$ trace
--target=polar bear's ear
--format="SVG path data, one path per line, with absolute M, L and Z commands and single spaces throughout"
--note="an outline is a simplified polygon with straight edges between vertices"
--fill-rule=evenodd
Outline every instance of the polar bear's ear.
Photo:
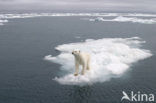
M 80 53 L 82 51 L 79 50 L 78 52 Z

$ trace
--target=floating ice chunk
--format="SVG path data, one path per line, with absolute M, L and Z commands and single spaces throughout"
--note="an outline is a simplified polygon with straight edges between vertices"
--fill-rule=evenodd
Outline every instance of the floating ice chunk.
M 93 19 L 89 19 L 89 21 L 107 21 L 120 22 L 128 22 L 137 23 L 150 24 L 155 24 L 156 23 L 156 19 L 155 18 L 145 19 L 140 18 L 136 17 L 127 17 L 119 16 L 113 19 L 105 19 L 102 17 L 98 17 Z
M 112 78 L 119 77 L 123 75 L 130 67 L 132 64 L 140 60 L 142 60 L 151 56 L 152 56 L 151 52 L 148 50 L 142 49 L 141 50 L 140 45 L 145 42 L 143 41 L 138 37 L 134 37 L 130 38 L 105 38 L 97 40 L 89 39 L 84 42 L 73 43 L 60 45 L 55 48 L 56 49 L 61 53 L 57 56 L 50 56 L 52 55 L 45 56 L 45 60 L 60 64 L 61 66 L 61 72 L 64 74 L 62 75 L 53 79 L 55 80 L 61 84 L 72 85 L 81 85 L 92 84 L 98 82 L 104 82 L 109 80 Z M 74 58 L 72 54 L 70 53 L 75 49 L 80 49 L 81 51 L 85 51 L 90 53 L 91 55 L 91 70 L 86 72 L 86 74 L 82 76 L 83 75 L 74 76 L 73 74 L 75 69 L 74 64 Z
M 0 18 L 0 25 L 5 25 L 3 24 L 9 21 L 7 20 L 1 20 Z

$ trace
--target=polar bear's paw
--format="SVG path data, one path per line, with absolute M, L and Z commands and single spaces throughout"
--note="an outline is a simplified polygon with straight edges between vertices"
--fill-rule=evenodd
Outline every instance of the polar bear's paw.
M 81 71 L 81 75 L 84 75 L 86 73 L 82 72 Z
M 75 72 L 74 76 L 78 76 L 77 72 L 76 74 Z

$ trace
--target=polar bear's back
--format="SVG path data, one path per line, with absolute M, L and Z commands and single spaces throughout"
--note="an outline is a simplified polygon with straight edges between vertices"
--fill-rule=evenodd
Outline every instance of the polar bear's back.
M 90 61 L 90 54 L 85 52 L 81 52 L 79 55 L 80 59 L 79 57 L 80 61 L 79 60 L 80 64 L 83 64 L 81 65 L 87 64 L 88 61 Z

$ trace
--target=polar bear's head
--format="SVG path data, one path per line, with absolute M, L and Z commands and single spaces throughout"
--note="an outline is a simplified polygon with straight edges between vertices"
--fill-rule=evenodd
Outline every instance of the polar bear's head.
M 78 56 L 80 54 L 80 50 L 73 50 L 72 53 L 74 56 Z

